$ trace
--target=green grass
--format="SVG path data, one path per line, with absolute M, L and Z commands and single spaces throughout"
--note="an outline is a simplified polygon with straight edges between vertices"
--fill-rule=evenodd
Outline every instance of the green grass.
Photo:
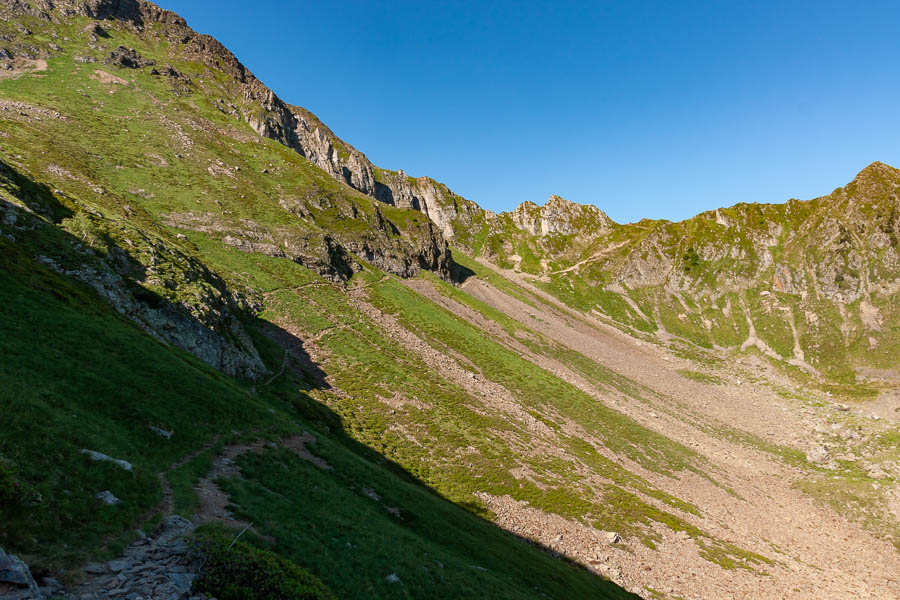
M 36 570 L 72 565 L 89 558 L 110 556 L 121 549 L 121 534 L 140 527 L 161 497 L 158 473 L 222 435 L 250 439 L 314 430 L 321 440 L 316 448 L 336 469 L 326 473 L 284 451 L 269 452 L 245 468 L 249 479 L 226 484 L 234 500 L 274 542 L 280 553 L 318 573 L 344 597 L 396 597 L 397 590 L 384 584 L 386 561 L 406 582 L 405 597 L 432 597 L 435 586 L 455 597 L 467 597 L 485 585 L 500 597 L 583 596 L 618 598 L 629 597 L 615 586 L 526 545 L 426 488 L 411 476 L 343 433 L 340 420 L 300 390 L 302 382 L 284 376 L 268 390 L 253 394 L 248 385 L 219 374 L 182 351 L 160 344 L 115 313 L 90 291 L 62 279 L 31 262 L 5 240 L 0 240 L 0 294 L 6 323 L 0 345 L 5 359 L 0 367 L 0 401 L 7 419 L 0 435 L 0 454 L 21 481 L 41 495 L 38 505 L 3 506 L 2 547 L 25 554 Z M 178 511 L 190 512 L 196 504 L 190 488 L 208 468 L 217 445 L 168 473 Z M 105 463 L 94 463 L 78 452 L 82 446 L 132 461 L 133 473 Z M 400 519 L 359 493 L 362 485 L 376 487 L 385 500 L 401 507 Z M 438 561 L 452 574 L 417 580 L 415 575 L 425 552 L 435 569 Z M 108 488 L 123 501 L 118 507 L 101 506 L 93 495 Z M 161 439 L 148 428 L 151 423 L 176 431 L 171 440 Z M 467 565 L 476 560 L 490 570 L 487 575 Z M 302 268 L 286 261 L 271 261 L 291 271 Z M 353 554 L 335 539 L 354 543 Z
M 244 478 L 223 481 L 223 485 L 239 508 L 237 515 L 258 524 L 261 534 L 277 536 L 276 550 L 317 575 L 341 598 L 453 598 L 587 597 L 608 598 L 627 597 L 591 574 L 560 561 L 549 560 L 539 549 L 524 544 L 460 508 L 437 497 L 433 492 L 351 455 L 332 442 L 324 440 L 316 444 L 313 451 L 334 467 L 334 476 L 323 480 L 315 467 L 286 450 L 268 450 L 262 455 L 246 454 L 238 460 Z M 402 583 L 390 583 L 386 577 L 394 573 Z M 367 495 L 364 490 L 373 490 L 379 499 Z
M 487 407 L 454 384 L 439 377 L 416 356 L 386 336 L 377 324 L 355 309 L 336 287 L 304 283 L 298 288 L 291 286 L 292 272 L 306 270 L 290 262 L 231 250 L 197 236 L 191 238 L 222 266 L 268 284 L 269 300 L 265 318 L 290 323 L 318 339 L 317 345 L 325 352 L 321 365 L 347 397 L 321 397 L 341 418 L 353 438 L 384 454 L 448 498 L 483 512 L 472 493 L 483 490 L 499 496 L 507 494 L 536 506 L 577 520 L 592 513 L 608 527 L 649 541 L 659 538 L 646 528 L 654 519 L 681 528 L 689 527 L 679 517 L 654 508 L 634 493 L 619 502 L 618 486 L 626 486 L 681 511 L 697 514 L 698 509 L 660 491 L 601 455 L 591 445 L 575 438 L 559 438 L 555 442 L 572 450 L 574 460 L 616 482 L 603 492 L 604 502 L 590 501 L 591 493 L 578 487 L 573 462 L 524 457 L 513 448 L 529 446 L 533 439 L 524 422 L 508 413 L 484 412 Z M 522 388 L 522 382 L 534 377 L 536 367 L 420 296 L 374 271 L 359 275 L 376 300 L 386 289 L 395 292 L 404 303 L 401 320 L 423 315 L 440 318 L 441 334 L 425 338 L 436 347 L 459 351 L 493 379 L 500 372 L 509 374 L 500 381 L 521 395 L 523 411 L 558 432 L 557 413 L 579 423 L 596 423 L 594 431 L 617 436 L 616 448 L 652 467 L 646 449 L 661 448 L 650 455 L 664 473 L 687 467 L 702 472 L 695 455 L 606 408 L 569 385 L 540 371 L 541 381 Z M 598 384 L 635 395 L 649 392 L 573 352 L 544 342 L 535 344 L 534 349 L 568 362 Z M 514 328 L 516 322 L 436 279 L 427 277 L 444 292 L 486 314 L 504 326 Z M 510 474 L 517 465 L 527 467 L 546 489 Z M 383 401 L 394 396 L 416 402 L 395 407 Z M 582 407 L 576 411 L 560 407 L 555 395 Z M 460 335 L 474 346 L 463 347 Z M 514 444 L 497 444 L 498 437 Z
M 159 343 L 122 318 L 93 293 L 53 274 L 31 261 L 4 239 L 0 239 L 0 298 L 4 325 L 0 348 L 5 359 L 0 366 L 0 403 L 6 416 L 0 442 L 0 454 L 43 498 L 36 506 L 20 507 L 1 527 L 2 545 L 40 556 L 48 564 L 58 565 L 81 559 L 89 548 L 101 549 L 107 539 L 138 524 L 141 516 L 161 499 L 157 474 L 220 431 L 265 429 L 279 432 L 279 410 L 249 394 L 248 385 L 229 379 L 183 351 Z M 79 452 L 83 447 L 132 462 L 135 471 L 128 472 L 107 463 L 95 463 Z M 119 507 L 102 506 L 93 495 L 107 489 L 123 501 Z M 161 439 L 149 427 L 155 426 L 175 432 L 170 440 Z
M 688 369 L 680 369 L 675 371 L 686 378 L 702 383 L 714 385 L 723 385 L 725 382 L 718 376 Z
M 173 91 L 169 82 L 146 71 L 74 63 L 74 54 L 107 52 L 85 48 L 84 17 L 61 23 L 28 20 L 36 38 L 65 45 L 45 72 L 2 81 L 0 97 L 60 111 L 62 119 L 3 120 L 2 170 L 22 173 L 15 181 L 3 175 L 0 200 L 27 205 L 44 217 L 38 229 L 9 230 L 16 243 L 0 238 L 0 298 L 3 308 L 0 402 L 6 418 L 0 437 L 0 545 L 26 555 L 40 570 L 116 553 L 134 529 L 148 526 L 161 497 L 160 475 L 170 483 L 176 512 L 190 514 L 197 509 L 195 487 L 224 443 L 315 431 L 320 453 L 337 469 L 326 474 L 282 450 L 241 458 L 246 478 L 225 482 L 241 512 L 274 541 L 270 544 L 348 597 L 452 596 L 573 597 L 619 593 L 610 585 L 522 544 L 472 514 L 491 516 L 473 494 L 480 491 L 525 501 L 535 507 L 656 544 L 655 523 L 689 533 L 701 542 L 703 556 L 727 568 L 761 566 L 764 560 L 735 546 L 716 541 L 686 522 L 701 509 L 663 492 L 600 453 L 601 445 L 657 474 L 674 477 L 687 470 L 712 478 L 699 454 L 637 424 L 518 354 L 517 348 L 560 362 L 600 389 L 646 402 L 654 393 L 432 276 L 425 275 L 440 291 L 497 324 L 507 334 L 492 337 L 369 266 L 357 279 L 369 286 L 369 299 L 461 366 L 507 388 L 518 405 L 507 413 L 440 375 L 349 302 L 346 291 L 290 260 L 240 252 L 222 243 L 227 235 L 250 235 L 321 259 L 327 234 L 351 248 L 376 247 L 416 263 L 416 247 L 429 239 L 431 226 L 423 213 L 380 205 L 340 184 L 291 149 L 256 135 L 245 120 L 219 111 L 220 98 L 239 101 L 243 91 L 230 74 L 183 52 L 151 23 L 143 33 L 109 21 L 107 46 L 130 46 L 160 64 L 170 63 L 195 81 L 190 91 Z M 507 266 L 514 252 L 528 273 L 559 269 L 609 249 L 603 258 L 536 284 L 576 311 L 595 311 L 626 332 L 652 340 L 659 326 L 678 336 L 674 352 L 709 366 L 722 366 L 711 347 L 737 348 L 749 332 L 739 301 L 745 297 L 759 336 L 784 359 L 793 355 L 794 337 L 784 316 L 790 311 L 807 358 L 828 380 L 822 384 L 798 369 L 786 370 L 796 380 L 848 397 L 871 398 L 880 388 L 856 382 L 856 366 L 893 367 L 900 334 L 893 297 L 872 296 L 886 319 L 873 349 L 859 315 L 860 302 L 848 304 L 846 317 L 831 300 L 778 293 L 763 298 L 776 273 L 762 270 L 756 233 L 780 226 L 770 251 L 778 264 L 821 263 L 814 237 L 789 241 L 818 204 L 793 203 L 784 207 L 745 205 L 721 210 L 738 228 L 729 231 L 732 252 L 719 252 L 723 231 L 710 212 L 679 224 L 645 221 L 589 236 L 531 236 L 513 227 L 509 214 L 490 221 L 477 207 L 452 224 L 459 245 Z M 179 306 L 193 315 L 214 314 L 227 302 L 219 278 L 244 295 L 236 312 L 270 370 L 278 371 L 286 352 L 269 338 L 281 326 L 316 339 L 318 373 L 286 373 L 259 387 L 223 376 L 186 353 L 150 338 L 86 288 L 53 274 L 32 259 L 49 256 L 68 271 L 110 263 L 125 271 L 144 298 Z M 866 515 L 875 510 L 863 477 L 848 466 L 839 473 L 845 488 L 824 479 L 803 482 L 809 492 Z M 661 283 L 612 292 L 630 257 L 653 260 L 672 260 L 680 300 Z M 457 251 L 457 262 L 499 290 L 535 308 L 549 302 Z M 800 452 L 729 429 L 721 435 L 805 466 Z M 190 212 L 208 219 L 208 233 L 164 226 L 165 215 Z M 86 459 L 81 447 L 133 461 L 133 473 Z M 128 80 L 125 86 L 104 85 L 93 76 L 96 67 Z M 124 501 L 117 507 L 101 506 L 93 495 L 107 488 Z M 682 376 L 713 385 L 723 381 L 703 371 L 681 370 Z M 584 473 L 602 474 L 609 484 L 592 490 L 582 482 Z M 531 452 L 538 442 L 557 444 L 561 457 Z M 751 281 L 752 293 L 727 292 L 734 280 Z M 171 441 L 157 437 L 151 425 L 176 432 Z M 379 489 L 381 503 L 359 493 L 365 486 Z M 439 185 L 442 199 L 472 207 Z M 329 132 L 341 158 L 351 150 Z M 318 389 L 323 374 L 341 391 Z M 565 433 L 574 424 L 585 429 L 585 439 Z M 879 279 L 897 276 L 880 261 Z M 253 306 L 264 307 L 259 320 L 247 316 Z M 877 455 L 891 457 L 889 436 Z M 11 23 L 1 23 L 0 33 L 16 35 Z M 389 501 L 399 507 L 401 518 L 384 509 Z M 403 587 L 384 579 L 396 570 Z M 843 264 L 847 278 L 860 274 Z M 379 179 L 399 175 L 376 170 Z M 92 246 L 81 251 L 75 237 Z
M 372 301 L 382 309 L 393 314 L 408 326 L 451 347 L 479 365 L 486 376 L 510 390 L 527 406 L 539 401 L 548 401 L 565 416 L 585 427 L 590 433 L 600 436 L 607 447 L 636 461 L 649 469 L 664 473 L 672 473 L 690 466 L 699 458 L 696 453 L 648 430 L 639 426 L 622 414 L 599 403 L 580 390 L 545 371 L 514 352 L 486 338 L 478 328 L 465 322 L 433 304 L 422 301 L 421 297 L 390 278 L 372 286 Z

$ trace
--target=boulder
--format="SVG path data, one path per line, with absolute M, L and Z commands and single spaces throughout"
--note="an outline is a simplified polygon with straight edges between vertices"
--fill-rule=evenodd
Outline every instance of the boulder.
M 8 554 L 0 547 L 0 591 L 4 587 L 11 589 L 6 593 L 0 592 L 1 597 L 12 600 L 40 599 L 41 595 L 37 585 L 31 574 L 30 570 L 26 563 L 14 555 Z
M 106 63 L 124 68 L 135 69 L 141 68 L 145 66 L 149 66 L 154 64 L 154 60 L 146 59 L 139 54 L 136 50 L 122 46 L 117 46 L 119 47 L 112 51 L 104 62 Z
M 105 490 L 96 494 L 96 498 L 105 504 L 111 506 L 121 504 L 121 500 L 112 494 L 109 490 Z
M 80 452 L 87 455 L 92 459 L 96 461 L 109 462 L 113 463 L 127 471 L 133 471 L 133 466 L 129 462 L 120 459 L 116 459 L 104 454 L 94 451 L 86 449 L 82 449 Z

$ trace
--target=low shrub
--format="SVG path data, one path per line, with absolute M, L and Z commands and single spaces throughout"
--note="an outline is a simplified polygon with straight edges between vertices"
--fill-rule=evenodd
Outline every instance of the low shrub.
M 241 541 L 232 543 L 234 535 L 220 528 L 203 528 L 194 534 L 193 547 L 203 565 L 195 585 L 195 592 L 215 597 L 219 600 L 336 600 L 336 596 L 316 577 L 292 562 L 279 556 L 272 552 Z

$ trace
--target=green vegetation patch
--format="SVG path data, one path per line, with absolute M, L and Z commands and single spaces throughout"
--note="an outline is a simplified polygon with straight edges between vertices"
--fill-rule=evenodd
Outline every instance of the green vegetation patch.
M 194 585 L 194 591 L 224 600 L 336 600 L 336 596 L 317 578 L 295 564 L 268 550 L 258 548 L 238 540 L 215 528 L 208 527 L 196 532 L 192 542 L 193 548 L 202 561 L 201 573 Z

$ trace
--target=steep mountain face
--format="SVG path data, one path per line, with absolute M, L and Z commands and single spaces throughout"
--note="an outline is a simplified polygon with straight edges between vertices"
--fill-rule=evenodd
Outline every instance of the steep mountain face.
M 866 369 L 891 369 L 899 341 L 893 332 L 898 318 L 894 306 L 900 273 L 897 269 L 898 170 L 878 162 L 867 167 L 851 183 L 828 196 L 809 201 L 792 200 L 780 205 L 740 205 L 703 213 L 681 223 L 648 220 L 619 226 L 594 206 L 580 205 L 552 196 L 542 208 L 527 201 L 510 213 L 492 214 L 427 177 L 414 178 L 375 167 L 321 124 L 316 124 L 317 139 L 329 139 L 324 152 L 302 142 L 298 151 L 305 155 L 337 157 L 325 171 L 387 204 L 423 211 L 452 244 L 508 268 L 538 277 L 535 282 L 562 300 L 585 310 L 596 310 L 627 330 L 653 332 L 666 339 L 674 336 L 705 348 L 720 347 L 743 351 L 750 348 L 779 363 L 798 367 L 817 380 L 849 384 L 866 381 Z
M 25 558 L 46 597 L 90 597 L 110 590 L 149 597 L 177 588 L 222 597 L 227 585 L 304 585 L 308 598 L 414 597 L 585 598 L 897 597 L 900 535 L 897 367 L 897 170 L 875 162 L 845 187 L 814 201 L 726 207 L 680 222 L 614 223 L 602 210 L 551 196 L 542 207 L 527 201 L 510 213 L 493 214 L 432 179 L 377 167 L 306 110 L 283 102 L 215 39 L 194 33 L 179 16 L 140 0 L 17 0 L 0 5 L 0 407 L 0 546 Z M 27 579 L 19 561 L 0 553 L 0 576 L 14 565 L 19 584 L 0 579 L 0 596 Z M 203 561 L 172 537 L 195 529 Z M 253 577 L 228 565 L 253 565 Z M 180 563 L 181 577 L 159 561 Z
M 488 233 L 484 253 L 503 266 L 536 276 L 535 283 L 571 304 L 600 313 L 631 331 L 651 332 L 662 338 L 676 336 L 705 348 L 752 349 L 777 362 L 792 365 L 821 380 L 848 383 L 865 381 L 866 369 L 895 370 L 898 283 L 900 278 L 895 230 L 898 225 L 900 170 L 873 162 L 849 184 L 825 197 L 776 205 L 738 205 L 701 214 L 680 223 L 647 220 L 622 226 L 598 218 L 589 236 L 570 240 L 537 227 L 533 206 L 523 205 L 512 214 L 512 225 Z M 581 217 L 580 211 L 568 210 L 569 215 Z
M 35 259 L 56 272 L 76 279 L 88 285 L 105 298 L 121 313 L 127 316 L 156 338 L 186 349 L 208 364 L 232 376 L 255 380 L 265 375 L 267 371 L 244 326 L 247 316 L 259 310 L 260 302 L 250 291 L 232 288 L 196 258 L 167 243 L 156 231 L 134 227 L 123 220 L 105 223 L 102 229 L 94 222 L 98 215 L 88 212 L 74 214 L 62 206 L 46 186 L 36 185 L 0 160 L 0 215 L 5 237 L 12 242 L 23 243 L 34 240 Z M 109 232 L 114 228 L 128 251 L 112 242 Z M 100 254 L 93 249 L 102 245 L 105 250 Z M 46 220 L 60 224 L 56 228 Z
M 194 251 L 159 224 L 215 235 L 226 244 L 250 252 L 290 258 L 335 281 L 344 281 L 362 268 L 360 260 L 406 278 L 426 269 L 451 279 L 455 269 L 442 232 L 424 216 L 393 210 L 330 180 L 326 173 L 372 195 L 375 191 L 372 167 L 360 153 L 331 145 L 328 130 L 309 114 L 284 104 L 214 39 L 193 33 L 179 16 L 142 1 L 54 2 L 10 3 L 3 7 L 5 78 L 40 77 L 55 58 L 72 65 L 81 82 L 65 96 L 52 92 L 62 111 L 48 111 L 25 101 L 4 101 L 3 109 L 17 125 L 5 138 L 45 146 L 39 155 L 11 157 L 13 169 L 53 184 L 32 201 L 38 211 L 59 205 L 57 214 L 80 215 L 78 222 L 100 241 L 87 250 L 103 255 L 102 275 L 91 276 L 95 286 L 156 336 L 185 348 L 228 374 L 257 378 L 264 375 L 262 364 L 241 328 L 239 312 L 232 308 L 249 304 L 231 298 L 216 274 L 202 269 Z M 71 123 L 84 122 L 84 111 L 113 112 L 123 125 L 118 131 L 96 121 L 77 136 L 70 135 Z M 257 148 L 261 141 L 254 132 L 277 140 L 311 162 Z M 104 25 L 124 27 L 136 47 L 112 44 Z M 180 280 L 210 282 L 207 292 L 188 299 Z M 141 294 L 166 298 L 165 311 L 141 300 Z M 248 196 L 269 198 L 263 211 L 247 205 Z M 107 154 L 82 142 L 105 139 Z M 125 261 L 117 247 L 141 248 Z M 161 194 L 157 179 L 167 180 L 168 191 Z M 230 163 L 223 162 L 223 148 L 229 145 Z M 206 337 L 217 331 L 215 350 Z M 59 194 L 75 184 L 77 193 Z M 130 292 L 119 280 L 136 284 Z M 34 100 L 47 100 L 35 89 Z

